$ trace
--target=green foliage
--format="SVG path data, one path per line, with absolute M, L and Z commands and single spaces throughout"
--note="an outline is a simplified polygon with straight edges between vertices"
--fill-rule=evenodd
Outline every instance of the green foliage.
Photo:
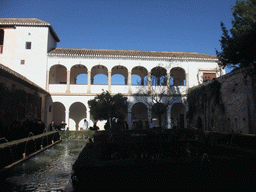
M 43 137 L 56 133 L 58 131 L 53 131 L 44 133 L 34 136 L 33 136 L 20 139 L 5 143 L 1 144 L 0 143 L 0 148 L 3 148 L 14 145 L 18 145 L 20 143 L 27 142 L 25 141 L 33 140 Z
M 223 34 L 222 34 L 220 42 L 222 51 L 220 52 L 216 50 L 216 53 L 222 63 L 223 67 L 227 66 L 237 68 L 245 67 L 251 64 L 255 64 L 256 60 L 256 37 L 255 39 L 256 33 L 256 0 L 248 0 L 246 1 L 242 0 L 236 2 L 236 4 L 232 9 L 234 20 L 232 20 L 232 29 L 230 29 L 231 37 L 229 34 L 223 23 L 221 21 L 221 26 Z
M 193 114 L 197 106 L 201 106 L 202 110 L 204 107 L 204 103 L 207 102 L 213 102 L 213 104 L 220 104 L 221 98 L 220 90 L 221 88 L 221 82 L 220 84 L 217 80 L 213 80 L 211 83 L 204 85 L 206 84 L 203 84 L 200 86 L 193 88 L 189 89 L 188 94 L 189 111 L 188 116 L 192 118 L 193 116 Z
M 107 120 L 108 118 L 112 118 L 114 117 L 122 119 L 124 119 L 127 112 L 128 104 L 127 100 L 128 98 L 123 96 L 122 94 L 118 94 L 111 96 L 109 92 L 107 91 L 96 96 L 93 100 L 89 100 L 88 102 L 90 109 L 91 114 L 94 120 Z
M 95 132 L 90 130 L 82 131 L 70 131 L 66 130 L 68 131 L 60 131 L 59 133 L 62 139 L 66 139 L 79 140 L 83 140 L 87 139 L 92 138 Z

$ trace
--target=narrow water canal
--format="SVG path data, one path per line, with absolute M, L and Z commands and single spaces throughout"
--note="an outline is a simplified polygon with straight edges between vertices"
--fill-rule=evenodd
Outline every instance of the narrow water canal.
M 86 144 L 86 141 L 63 141 L 44 151 L 28 160 L 21 163 L 17 165 L 10 169 L 9 177 L 4 181 L 4 185 L 5 191 L 62 191 L 68 184 L 71 178 L 72 166 L 79 154 L 82 150 Z

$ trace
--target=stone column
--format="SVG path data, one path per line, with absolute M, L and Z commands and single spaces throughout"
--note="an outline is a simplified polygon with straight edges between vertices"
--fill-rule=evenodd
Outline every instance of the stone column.
M 167 73 L 167 93 L 169 96 L 171 92 L 170 87 L 170 73 Z
M 167 115 L 168 130 L 169 129 L 171 129 L 171 108 L 172 107 L 168 108 Z
M 108 71 L 108 92 L 111 93 L 111 71 Z
M 50 72 L 51 71 L 47 70 L 46 83 L 46 91 L 49 92 L 49 83 L 50 79 L 49 81 L 50 76 L 49 78 L 50 74 L 49 76 Z
M 67 70 L 67 88 L 66 93 L 70 93 L 70 70 Z
M 148 72 L 148 93 L 151 93 L 151 72 Z
M 66 125 L 69 129 L 70 124 L 69 126 L 69 111 L 67 109 L 65 112 L 66 114 L 65 121 L 67 125 Z
M 147 111 L 148 115 L 148 120 L 150 124 L 152 117 L 152 112 L 148 107 L 148 113 Z
M 128 111 L 128 123 L 127 121 L 129 129 L 130 130 L 132 126 L 132 113 L 130 108 Z
M 88 71 L 88 78 L 87 82 L 88 80 L 87 89 L 87 93 L 91 93 L 91 71 Z
M 185 82 L 186 80 L 186 93 L 187 93 L 189 86 L 189 75 L 190 74 L 186 73 Z
M 131 94 L 132 93 L 131 86 L 131 72 L 128 72 L 128 93 Z
M 90 114 L 90 108 L 88 106 L 87 111 L 87 118 L 86 118 L 88 122 L 88 129 L 90 126 L 90 117 L 91 119 Z M 92 125 L 91 124 L 91 126 L 92 126 Z

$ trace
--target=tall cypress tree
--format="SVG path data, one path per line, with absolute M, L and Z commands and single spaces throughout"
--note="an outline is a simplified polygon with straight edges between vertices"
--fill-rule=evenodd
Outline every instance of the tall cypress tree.
M 220 42 L 221 44 L 221 52 L 216 50 L 216 53 L 222 63 L 223 67 L 227 66 L 237 68 L 245 67 L 252 64 L 256 66 L 256 0 L 246 0 L 248 1 L 241 0 L 237 0 L 236 5 L 232 6 L 232 11 L 234 19 L 232 21 L 232 28 L 229 32 L 221 21 L 221 26 L 223 34 L 222 34 Z

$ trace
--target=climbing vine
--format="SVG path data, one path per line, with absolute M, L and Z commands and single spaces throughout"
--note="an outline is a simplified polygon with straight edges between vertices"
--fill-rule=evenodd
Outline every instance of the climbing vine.
M 188 116 L 192 119 L 194 113 L 196 109 L 196 107 L 201 106 L 202 109 L 204 109 L 205 105 L 205 103 L 213 103 L 213 105 L 218 105 L 216 104 L 222 105 L 221 102 L 221 96 L 220 91 L 221 87 L 221 83 L 214 79 L 211 83 L 207 84 L 203 84 L 194 88 L 189 89 L 188 93 L 188 97 L 189 109 Z

